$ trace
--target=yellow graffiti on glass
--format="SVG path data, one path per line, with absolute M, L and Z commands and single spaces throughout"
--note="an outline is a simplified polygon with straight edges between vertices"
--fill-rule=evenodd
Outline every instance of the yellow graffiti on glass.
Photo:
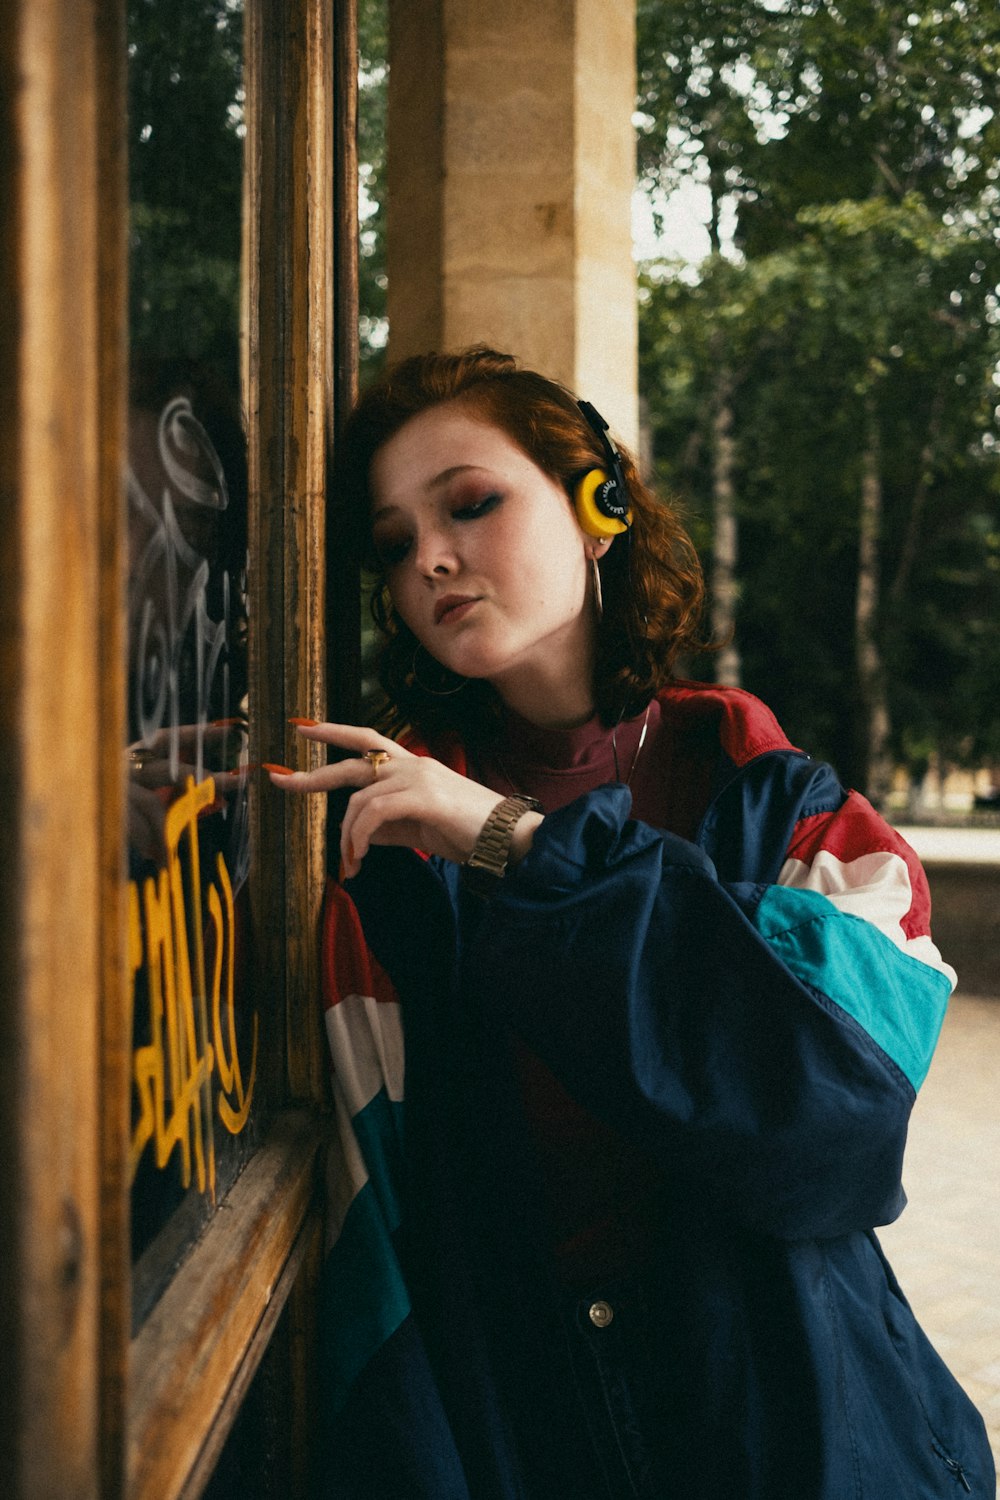
M 219 1072 L 218 1113 L 225 1128 L 235 1134 L 247 1123 L 257 1067 L 258 1015 L 254 1014 L 252 1054 L 248 1080 L 245 1084 L 237 1052 L 234 983 L 235 915 L 230 879 L 221 853 L 216 856 L 216 882 L 209 883 L 206 897 L 214 957 L 210 997 L 207 993 L 200 856 L 197 829 L 198 814 L 216 799 L 211 777 L 196 785 L 190 777 L 185 792 L 168 808 L 164 828 L 166 863 L 156 876 L 144 880 L 141 896 L 136 881 L 129 884 L 129 962 L 133 977 L 146 965 L 150 1043 L 134 1050 L 133 1067 L 140 1112 L 132 1134 L 130 1165 L 133 1179 L 146 1144 L 153 1140 L 157 1168 L 165 1167 L 174 1149 L 179 1150 L 182 1186 L 190 1186 L 193 1169 L 199 1190 L 215 1193 L 215 1158 L 211 1108 L 213 1071 Z M 187 891 L 180 851 L 185 838 L 188 858 Z

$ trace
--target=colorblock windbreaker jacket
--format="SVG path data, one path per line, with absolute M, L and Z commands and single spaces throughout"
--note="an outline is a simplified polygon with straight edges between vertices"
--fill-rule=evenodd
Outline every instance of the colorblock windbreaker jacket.
M 328 1493 L 340 1500 L 580 1500 L 636 1496 L 666 1500 L 910 1500 L 996 1494 L 984 1424 L 920 1330 L 872 1231 L 902 1212 L 901 1168 L 909 1113 L 930 1061 L 954 978 L 930 939 L 927 884 L 914 854 L 863 799 L 787 742 L 767 708 L 745 693 L 677 683 L 660 696 L 663 713 L 712 713 L 719 729 L 712 799 L 692 842 L 632 820 L 628 788 L 608 784 L 544 818 L 528 855 L 487 902 L 464 891 L 456 866 L 401 850 L 372 850 L 357 880 L 329 888 L 323 937 L 326 1020 L 334 1071 L 339 1137 L 330 1161 L 330 1233 L 324 1276 L 323 1397 L 329 1422 Z M 577 1102 L 658 1164 L 664 1187 L 655 1263 L 627 1283 L 564 1294 L 545 1259 L 544 1206 L 519 1110 L 511 1048 L 515 1037 L 543 1060 Z

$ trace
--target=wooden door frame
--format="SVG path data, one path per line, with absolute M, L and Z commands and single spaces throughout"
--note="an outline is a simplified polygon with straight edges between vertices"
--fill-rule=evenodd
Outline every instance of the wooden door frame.
M 255 797 L 253 900 L 266 1002 L 284 1014 L 287 1105 L 135 1340 L 129 1340 L 128 1162 L 131 1031 L 124 892 L 126 301 L 125 29 L 123 0 L 11 0 L 0 36 L 0 173 L 6 228 L 0 240 L 0 372 L 0 487 L 6 536 L 0 552 L 0 1031 L 0 1141 L 7 1160 L 0 1187 L 0 1333 L 7 1363 L 0 1389 L 0 1468 L 10 1500 L 48 1500 L 52 1495 L 161 1500 L 200 1493 L 285 1300 L 319 1259 L 318 1155 L 324 1135 L 325 1049 L 319 1023 L 317 925 L 325 872 L 324 805 L 276 797 L 264 786 Z M 247 0 L 250 528 L 259 561 L 251 606 L 252 760 L 307 757 L 288 736 L 288 716 L 326 713 L 325 620 L 345 622 L 345 662 L 358 661 L 351 573 L 336 574 L 329 602 L 325 555 L 326 491 L 333 426 L 355 389 L 356 158 L 340 134 L 353 122 L 356 48 L 353 0 Z M 338 663 L 341 701 L 350 691 L 350 668 Z

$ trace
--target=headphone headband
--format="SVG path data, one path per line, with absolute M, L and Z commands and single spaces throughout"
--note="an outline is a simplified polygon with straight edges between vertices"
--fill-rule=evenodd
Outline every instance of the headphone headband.
M 586 474 L 577 489 L 578 509 L 583 498 L 582 510 L 593 520 L 593 506 L 599 516 L 611 524 L 598 532 L 584 521 L 585 528 L 596 534 L 612 535 L 627 528 L 631 521 L 628 486 L 625 479 L 621 456 L 609 432 L 609 424 L 591 403 L 578 398 L 577 405 L 586 422 L 598 438 L 604 451 L 607 474 L 595 469 Z

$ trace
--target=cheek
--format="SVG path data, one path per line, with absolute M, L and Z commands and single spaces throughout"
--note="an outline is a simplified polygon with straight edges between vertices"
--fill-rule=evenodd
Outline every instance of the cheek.
M 580 533 L 569 506 L 561 503 L 545 510 L 530 527 L 520 531 L 511 550 L 519 557 L 525 575 L 546 583 L 548 589 L 556 588 L 560 590 L 583 584 L 586 568 L 586 559 Z
M 413 598 L 414 594 L 412 581 L 406 574 L 405 570 L 399 570 L 392 579 L 386 581 L 386 590 L 394 612 L 409 629 L 413 630 L 414 624 Z
M 575 539 L 564 534 L 554 535 L 550 532 L 537 538 L 534 550 L 528 554 L 529 560 L 525 575 L 533 591 L 555 607 L 563 609 L 581 607 L 586 593 L 587 565 L 583 552 L 575 543 Z
M 412 633 L 418 633 L 420 622 L 420 616 L 414 607 L 412 598 L 405 589 L 400 591 L 399 595 L 394 601 L 396 612 Z

